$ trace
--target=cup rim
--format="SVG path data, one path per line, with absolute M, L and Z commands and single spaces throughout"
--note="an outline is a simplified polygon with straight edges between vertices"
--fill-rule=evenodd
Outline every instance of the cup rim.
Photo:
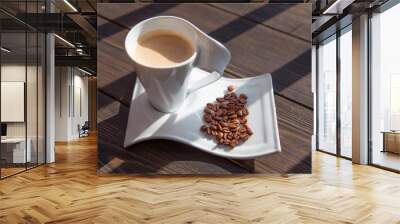
M 170 18 L 183 21 L 184 22 L 193 27 L 194 25 L 188 21 L 179 17 L 173 16 L 156 16 L 144 20 L 138 23 L 130 29 L 130 30 L 126 36 L 125 41 L 125 50 L 129 57 L 136 63 L 143 67 L 154 69 L 171 69 L 175 68 L 180 67 L 187 64 L 195 59 L 197 55 L 197 51 L 196 46 L 192 46 L 194 47 L 194 51 L 192 55 L 187 59 L 179 63 L 173 65 L 165 66 L 151 66 L 138 62 L 128 50 L 128 39 L 131 34 L 136 27 L 151 20 L 164 19 Z

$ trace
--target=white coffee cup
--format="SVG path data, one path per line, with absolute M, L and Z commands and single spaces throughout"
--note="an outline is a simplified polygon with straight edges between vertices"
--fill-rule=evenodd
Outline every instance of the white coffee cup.
M 173 112 L 179 109 L 188 95 L 198 89 L 217 81 L 222 75 L 230 60 L 230 51 L 220 43 L 209 36 L 200 30 L 190 22 L 181 18 L 172 16 L 159 16 L 144 20 L 133 27 L 129 32 L 125 40 L 125 50 L 134 63 L 136 73 L 145 89 L 148 100 L 156 109 L 162 112 Z M 186 60 L 176 65 L 160 67 L 141 64 L 135 59 L 134 50 L 138 43 L 138 38 L 149 32 L 162 29 L 173 31 L 188 40 L 194 48 L 194 52 L 192 56 Z M 194 66 L 209 72 L 209 76 L 189 86 L 189 76 Z

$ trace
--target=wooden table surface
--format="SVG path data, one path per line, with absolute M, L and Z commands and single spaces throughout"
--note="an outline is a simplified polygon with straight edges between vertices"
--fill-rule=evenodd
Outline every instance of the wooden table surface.
M 97 61 L 98 65 L 98 166 L 105 173 L 162 174 L 234 174 L 257 173 L 311 173 L 311 138 L 313 127 L 313 99 L 311 88 L 311 4 L 262 4 L 258 3 L 232 4 L 227 3 L 215 4 L 151 4 L 144 3 L 122 4 L 104 4 L 97 5 L 98 13 L 97 21 L 98 31 Z M 141 143 L 128 148 L 123 147 L 128 115 L 135 79 L 134 67 L 124 50 L 124 40 L 129 29 L 142 20 L 159 15 L 171 15 L 185 18 L 228 47 L 232 55 L 231 62 L 223 75 L 237 78 L 268 73 L 272 73 L 282 152 L 257 158 L 252 160 L 231 160 L 215 156 L 183 144 L 164 140 L 153 140 Z

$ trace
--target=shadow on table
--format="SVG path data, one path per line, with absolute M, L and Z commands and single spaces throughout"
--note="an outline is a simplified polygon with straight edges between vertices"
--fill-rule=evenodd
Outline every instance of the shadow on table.
M 105 166 L 115 158 L 119 158 L 122 162 L 110 172 L 116 173 L 157 174 L 231 174 L 252 173 L 254 170 L 254 160 L 248 160 L 245 165 L 239 164 L 235 161 L 218 157 L 180 143 L 164 140 L 151 140 L 139 143 L 134 146 L 124 149 L 123 145 L 128 116 L 127 109 L 120 109 L 119 113 L 99 123 L 99 127 L 107 127 L 107 123 L 119 123 L 121 126 L 121 130 L 110 130 L 104 129 L 105 133 L 105 138 L 99 138 L 99 166 Z M 288 77 L 287 72 L 287 67 L 297 68 L 304 63 L 310 63 L 311 54 L 311 50 L 305 52 L 272 73 L 275 91 L 279 91 L 286 88 L 309 73 L 308 69 L 300 70 L 298 74 Z M 239 16 L 238 18 L 223 26 L 211 32 L 211 36 L 222 42 L 227 42 L 257 25 L 257 23 L 246 20 Z M 118 19 L 131 19 L 139 21 L 151 16 L 156 15 L 176 6 L 178 4 L 172 4 L 164 6 L 150 5 L 131 13 L 118 17 Z M 287 9 L 278 10 L 273 13 L 264 15 L 260 13 L 263 9 L 257 9 L 243 16 L 256 15 L 264 21 L 286 10 Z M 126 82 L 133 78 L 133 74 L 128 74 L 103 88 L 118 88 L 121 84 Z M 310 158 L 305 158 L 297 165 L 301 167 L 303 163 L 310 161 Z M 101 38 L 105 38 L 114 34 L 113 32 L 109 32 L 102 35 Z M 98 27 L 98 29 L 107 29 L 107 23 Z M 110 133 L 110 136 L 106 133 L 114 131 L 120 132 L 118 134 Z M 109 104 L 105 103 L 98 106 L 101 108 Z M 290 171 L 295 172 L 297 168 L 294 166 Z M 126 96 L 131 97 L 132 92 Z M 112 138 L 118 136 L 115 140 Z
M 130 12 L 126 14 L 120 16 L 112 20 L 118 21 L 116 20 L 124 20 L 137 21 L 135 24 L 143 20 L 162 13 L 180 4 L 169 4 L 161 5 L 153 4 L 149 4 L 133 12 Z M 113 35 L 120 31 L 120 29 L 116 30 L 112 28 L 115 27 L 115 24 L 107 23 L 104 24 L 97 27 L 97 31 L 102 31 L 102 35 L 99 35 L 98 40 L 96 41 L 101 41 L 101 40 Z M 99 13 L 100 17 L 101 15 L 101 10 Z
M 240 16 L 227 24 L 209 33 L 210 36 L 223 43 L 225 43 L 229 41 L 251 29 L 258 25 L 258 24 L 270 19 L 287 10 L 288 10 L 296 4 L 288 4 L 283 8 L 275 8 L 277 9 L 269 12 L 270 13 L 265 13 L 265 8 L 271 8 L 273 5 L 266 4 L 242 16 Z M 248 21 L 250 20 L 246 18 L 251 18 L 253 17 L 257 17 L 258 22 L 252 21 Z

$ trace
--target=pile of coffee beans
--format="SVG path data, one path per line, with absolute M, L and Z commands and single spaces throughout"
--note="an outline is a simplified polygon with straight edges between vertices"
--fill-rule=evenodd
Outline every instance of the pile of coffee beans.
M 249 114 L 248 108 L 246 107 L 247 101 L 247 97 L 244 93 L 237 96 L 235 92 L 235 86 L 229 84 L 227 94 L 220 98 L 216 98 L 216 101 L 212 103 L 208 103 L 204 109 L 204 115 L 203 117 L 205 124 L 199 129 L 209 135 L 215 137 L 216 141 L 221 145 L 226 145 L 233 148 L 239 144 L 245 142 L 253 133 L 247 122 L 247 118 Z

